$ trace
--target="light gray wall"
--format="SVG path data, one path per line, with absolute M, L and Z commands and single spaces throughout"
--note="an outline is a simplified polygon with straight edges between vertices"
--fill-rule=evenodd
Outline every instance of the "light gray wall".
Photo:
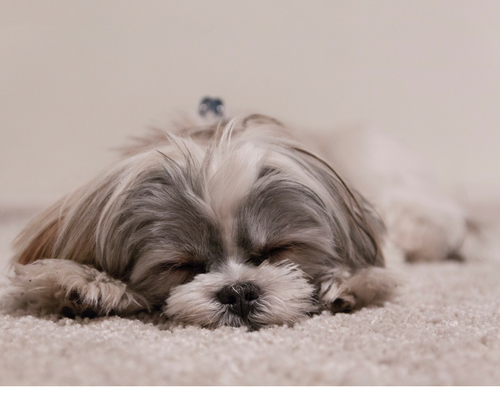
M 108 149 L 125 143 L 126 137 L 142 133 L 148 125 L 163 125 L 170 110 L 195 107 L 203 94 L 220 95 L 232 109 L 264 112 L 295 124 L 322 129 L 362 123 L 379 127 L 411 145 L 429 162 L 447 189 L 465 198 L 480 193 L 500 194 L 498 182 L 500 139 L 500 0 L 322 1 L 314 0 L 190 1 L 134 1 L 0 0 L 0 198 L 33 198 L 58 196 L 99 171 L 110 162 Z

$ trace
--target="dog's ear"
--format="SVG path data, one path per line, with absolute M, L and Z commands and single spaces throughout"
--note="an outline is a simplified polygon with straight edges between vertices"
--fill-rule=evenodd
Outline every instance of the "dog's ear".
M 103 211 L 119 183 L 119 171 L 114 171 L 104 176 L 94 180 L 81 187 L 70 195 L 62 199 L 33 219 L 14 241 L 15 254 L 13 258 L 14 263 L 27 264 L 37 260 L 54 258 L 71 260 L 84 264 L 97 266 L 96 253 L 96 229 Z
M 155 184 L 159 176 L 166 178 L 167 172 L 166 165 L 176 163 L 166 155 L 155 150 L 151 150 L 120 161 L 108 171 L 84 185 L 57 203 L 32 221 L 16 239 L 14 244 L 15 252 L 13 263 L 26 264 L 43 259 L 61 259 L 70 260 L 83 265 L 90 265 L 99 270 L 104 270 L 114 277 L 123 277 L 131 261 L 130 254 L 126 253 L 120 240 L 124 240 L 129 234 L 122 229 L 136 229 L 141 223 L 131 217 L 135 210 L 122 208 L 137 186 L 148 192 L 149 188 L 148 184 Z M 172 146 L 161 148 L 173 156 L 178 156 L 176 148 Z M 123 227 L 123 222 L 129 220 L 134 223 L 127 228 Z
M 355 268 L 362 266 L 384 266 L 384 259 L 382 251 L 382 237 L 385 232 L 384 224 L 376 212 L 366 199 L 349 186 L 329 164 L 318 156 L 299 147 L 293 149 L 301 156 L 302 162 L 314 177 L 326 190 L 328 194 L 323 200 L 329 212 L 331 226 L 335 239 L 336 251 L 345 263 Z
M 60 201 L 33 219 L 29 224 L 17 237 L 14 242 L 14 247 L 16 254 L 14 257 L 14 261 L 21 264 L 27 264 L 39 259 L 43 259 L 52 258 L 53 250 L 60 228 L 61 222 L 59 218 L 59 211 L 61 208 Z

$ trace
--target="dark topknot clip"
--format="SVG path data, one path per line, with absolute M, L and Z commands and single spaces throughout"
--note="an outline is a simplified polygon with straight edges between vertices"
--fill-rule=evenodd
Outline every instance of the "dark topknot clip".
M 217 117 L 221 118 L 224 116 L 224 112 L 225 108 L 223 103 L 221 99 L 217 98 L 204 97 L 201 101 L 198 110 L 199 110 L 199 114 L 203 117 L 212 112 L 216 118 Z

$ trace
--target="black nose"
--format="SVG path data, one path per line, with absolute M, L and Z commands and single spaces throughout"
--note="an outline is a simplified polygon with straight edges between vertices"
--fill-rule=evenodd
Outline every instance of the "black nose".
M 255 301 L 259 298 L 260 292 L 260 288 L 252 283 L 248 282 L 225 286 L 217 294 L 217 298 L 219 302 L 229 307 L 229 311 L 245 319 L 254 307 Z

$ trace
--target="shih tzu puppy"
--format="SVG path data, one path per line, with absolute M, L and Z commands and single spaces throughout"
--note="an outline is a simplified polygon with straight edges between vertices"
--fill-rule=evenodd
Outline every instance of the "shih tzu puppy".
M 344 312 L 387 301 L 396 285 L 396 280 L 384 266 L 383 243 L 388 239 L 410 259 L 440 259 L 458 252 L 465 233 L 465 220 L 459 208 L 438 193 L 408 157 L 376 135 L 347 135 L 347 140 L 327 140 L 291 130 L 272 118 L 258 115 L 231 119 L 220 118 L 213 123 L 184 120 L 165 132 L 157 131 L 124 150 L 124 157 L 114 166 L 58 202 L 31 221 L 16 240 L 11 291 L 8 297 L 11 307 L 42 315 L 52 313 L 70 316 L 128 315 L 142 311 L 160 311 L 172 321 L 212 328 L 224 325 L 257 328 L 277 324 L 291 324 L 319 311 Z

